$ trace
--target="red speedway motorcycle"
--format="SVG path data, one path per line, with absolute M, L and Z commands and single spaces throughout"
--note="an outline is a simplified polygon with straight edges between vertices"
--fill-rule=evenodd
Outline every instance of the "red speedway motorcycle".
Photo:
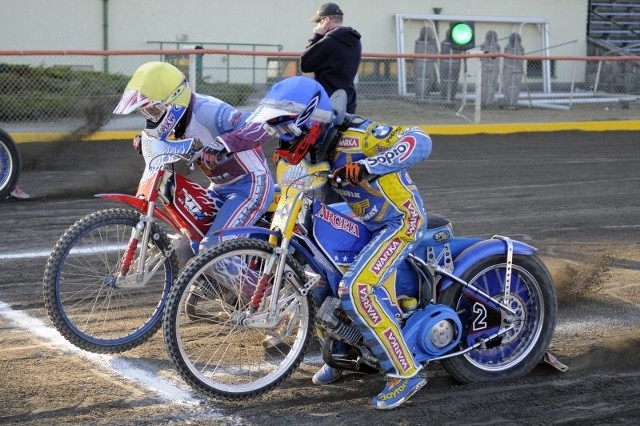
M 173 165 L 180 160 L 186 161 L 192 165 L 197 158 L 197 141 L 189 139 L 167 143 L 148 137 L 142 132 L 141 149 L 146 165 L 135 195 L 108 193 L 97 194 L 96 197 L 126 204 L 130 208 L 111 208 L 94 212 L 84 216 L 67 229 L 54 246 L 46 265 L 43 280 L 43 294 L 47 313 L 57 330 L 70 342 L 80 348 L 96 353 L 120 353 L 146 342 L 160 327 L 166 298 L 179 270 L 179 265 L 176 251 L 184 235 L 196 247 L 211 226 L 217 210 L 204 187 L 177 172 Z

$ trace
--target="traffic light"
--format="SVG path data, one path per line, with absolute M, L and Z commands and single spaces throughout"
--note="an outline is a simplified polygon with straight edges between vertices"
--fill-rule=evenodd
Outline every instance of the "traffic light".
M 464 21 L 450 23 L 449 34 L 449 39 L 453 48 L 459 50 L 468 50 L 475 47 L 475 37 L 474 22 Z

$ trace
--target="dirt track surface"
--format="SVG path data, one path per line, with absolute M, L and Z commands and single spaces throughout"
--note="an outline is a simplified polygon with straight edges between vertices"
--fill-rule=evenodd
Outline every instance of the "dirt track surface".
M 437 363 L 429 366 L 430 383 L 401 408 L 384 413 L 372 409 L 368 401 L 383 388 L 383 376 L 350 375 L 332 385 L 317 388 L 309 380 L 320 364 L 318 352 L 309 353 L 301 368 L 281 387 L 259 399 L 236 402 L 213 401 L 200 396 L 181 381 L 169 363 L 160 333 L 140 347 L 118 356 L 94 355 L 72 348 L 53 330 L 42 305 L 41 283 L 44 264 L 53 244 L 69 225 L 84 214 L 115 205 L 91 197 L 95 192 L 135 192 L 143 159 L 129 148 L 129 141 L 42 143 L 19 144 L 24 166 L 19 185 L 33 197 L 28 201 L 6 200 L 0 206 L 0 423 L 32 425 L 49 424 L 94 424 L 291 425 L 540 424 L 640 424 L 640 136 L 636 133 L 566 133 L 434 138 L 434 151 L 428 162 L 413 168 L 412 175 L 422 191 L 429 211 L 450 218 L 457 235 L 508 235 L 536 246 L 553 274 L 560 301 L 558 324 L 551 350 L 570 370 L 563 374 L 543 363 L 526 378 L 503 382 L 458 386 Z

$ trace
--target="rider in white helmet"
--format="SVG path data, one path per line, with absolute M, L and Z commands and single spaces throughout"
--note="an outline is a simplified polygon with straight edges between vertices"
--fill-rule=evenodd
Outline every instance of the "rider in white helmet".
M 249 113 L 241 112 L 218 98 L 193 93 L 183 73 L 173 65 L 163 62 L 147 62 L 134 72 L 113 114 L 127 114 L 138 110 L 146 119 L 145 133 L 149 136 L 166 142 L 173 138 L 195 138 L 204 145 L 202 156 L 198 164 L 200 169 L 211 181 L 208 192 L 218 209 L 215 219 L 209 231 L 198 247 L 193 247 L 195 254 L 200 249 L 212 246 L 220 240 L 215 231 L 225 228 L 253 225 L 264 213 L 273 199 L 274 185 L 261 145 L 272 138 L 259 123 L 245 123 Z M 133 147 L 138 148 L 140 138 L 135 138 Z

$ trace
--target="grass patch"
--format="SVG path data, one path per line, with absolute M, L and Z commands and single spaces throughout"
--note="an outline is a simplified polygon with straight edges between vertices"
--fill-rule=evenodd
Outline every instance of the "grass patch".
M 35 66 L 4 64 L 0 63 L 0 106 L 0 121 L 10 122 L 15 121 L 41 121 L 71 118 L 81 119 L 86 122 L 78 129 L 78 133 L 85 134 L 97 130 L 112 117 L 112 112 L 131 76 L 93 71 L 75 70 L 70 66 Z M 255 90 L 251 85 L 220 82 L 216 83 L 200 82 L 198 86 L 198 93 L 212 95 L 232 105 L 242 105 Z

